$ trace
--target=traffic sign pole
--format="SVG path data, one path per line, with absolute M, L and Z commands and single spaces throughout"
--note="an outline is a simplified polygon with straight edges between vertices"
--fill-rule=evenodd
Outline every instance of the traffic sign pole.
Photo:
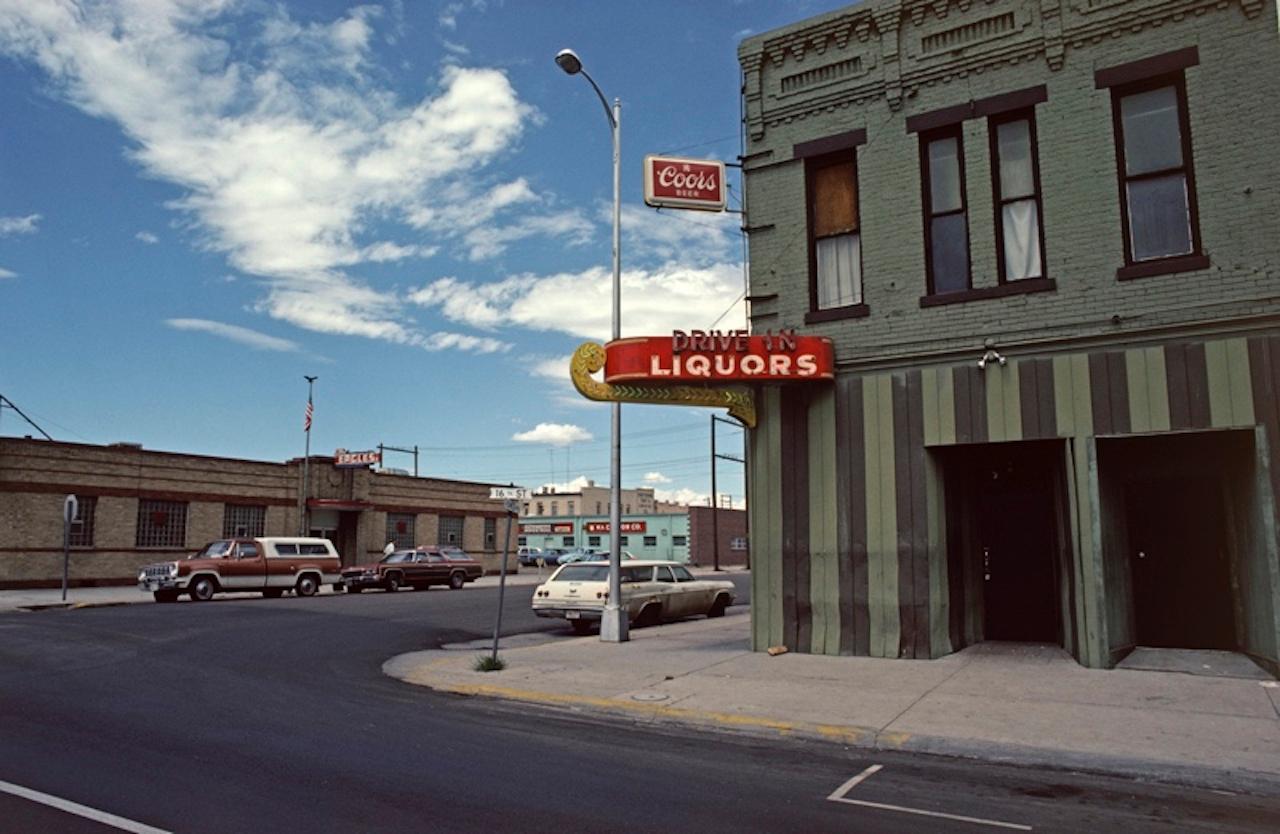
M 69 579 L 69 536 L 71 525 L 78 515 L 78 502 L 76 495 L 67 495 L 64 500 L 63 527 L 63 543 L 64 559 L 62 577 L 62 591 L 61 598 L 64 603 L 67 598 Z

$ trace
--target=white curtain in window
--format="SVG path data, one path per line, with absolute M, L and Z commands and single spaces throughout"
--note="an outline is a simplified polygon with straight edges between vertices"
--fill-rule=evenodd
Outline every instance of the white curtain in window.
M 1003 209 L 1003 226 L 1005 273 L 1006 281 L 1042 277 L 1037 205 L 1035 199 L 1004 204 Z
M 861 303 L 860 235 L 856 233 L 818 239 L 816 243 L 817 281 L 817 300 L 819 309 L 837 308 Z

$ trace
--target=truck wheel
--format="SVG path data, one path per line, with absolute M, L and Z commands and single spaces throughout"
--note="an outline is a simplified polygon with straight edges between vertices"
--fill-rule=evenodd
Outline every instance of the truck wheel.
M 301 597 L 309 597 L 314 595 L 318 592 L 319 584 L 313 574 L 306 574 L 298 578 L 295 588 L 297 594 Z
M 387 592 L 394 592 L 398 590 L 400 586 L 400 577 L 396 574 L 389 574 L 384 580 L 383 586 Z
M 161 603 L 171 603 L 176 601 L 178 596 L 177 591 L 167 590 L 153 592 L 153 596 L 156 602 Z
M 466 580 L 465 574 L 461 572 L 455 572 L 451 574 L 449 581 L 449 587 L 454 590 L 458 590 L 463 588 Z
M 217 590 L 216 584 L 212 578 L 205 576 L 201 576 L 192 581 L 190 588 L 190 596 L 195 601 L 207 601 L 211 600 Z

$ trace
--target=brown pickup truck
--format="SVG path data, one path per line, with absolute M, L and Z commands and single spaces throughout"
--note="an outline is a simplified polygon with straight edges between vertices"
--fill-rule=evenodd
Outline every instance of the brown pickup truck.
M 388 591 L 394 591 L 407 585 L 417 590 L 436 585 L 446 585 L 455 590 L 483 575 L 482 565 L 457 548 L 420 547 L 415 549 L 395 550 L 376 563 L 349 567 L 342 570 L 342 583 L 348 592 L 357 593 L 367 588 L 381 588 Z
M 322 584 L 339 582 L 340 557 L 328 539 L 296 537 L 218 539 L 184 559 L 146 565 L 139 571 L 138 582 L 140 590 L 152 592 L 157 602 L 173 602 L 183 593 L 189 594 L 192 600 L 205 601 L 222 591 L 260 591 L 265 597 L 277 597 L 291 589 L 300 596 L 313 596 Z

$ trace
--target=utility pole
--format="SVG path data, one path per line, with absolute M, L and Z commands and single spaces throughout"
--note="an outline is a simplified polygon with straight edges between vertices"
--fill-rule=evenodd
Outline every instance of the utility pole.
M 52 441 L 53 439 L 47 432 L 23 412 L 10 400 L 2 395 L 0 395 L 0 413 L 6 406 L 14 411 L 48 440 Z
M 414 477 L 418 477 L 419 473 L 419 448 L 416 444 L 411 448 L 398 447 L 387 445 L 380 443 L 378 446 L 380 458 L 379 459 L 385 469 L 385 460 L 382 458 L 386 450 L 412 454 L 414 461 L 414 467 L 413 471 Z
M 718 533 L 719 509 L 719 498 L 717 490 L 717 476 L 716 459 L 723 459 L 745 464 L 745 459 L 729 455 L 717 454 L 716 447 L 716 423 L 721 422 L 737 427 L 738 423 L 713 415 L 711 417 L 710 431 L 711 449 L 711 506 L 713 511 L 712 520 L 713 569 L 717 571 L 721 570 L 719 563 L 719 537 Z

